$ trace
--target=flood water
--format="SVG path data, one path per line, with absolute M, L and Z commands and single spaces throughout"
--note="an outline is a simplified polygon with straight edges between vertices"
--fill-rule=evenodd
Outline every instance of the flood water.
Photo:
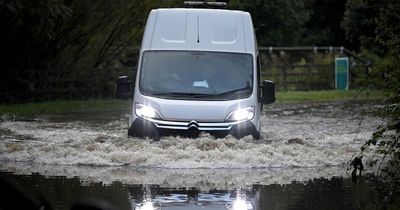
M 348 163 L 383 119 L 377 117 L 375 112 L 383 107 L 377 103 L 336 102 L 332 103 L 289 103 L 267 106 L 263 115 L 262 140 L 252 140 L 251 136 L 238 140 L 229 136 L 222 139 L 215 139 L 205 133 L 197 139 L 166 137 L 157 142 L 126 137 L 129 110 L 94 112 L 68 113 L 56 115 L 43 115 L 28 119 L 15 119 L 11 116 L 4 116 L 0 124 L 0 172 L 12 177 L 32 194 L 42 194 L 55 209 L 68 209 L 75 202 L 86 197 L 96 198 L 108 201 L 119 209 L 299 209 L 382 209 L 381 185 L 373 177 L 367 176 L 362 177 L 354 184 L 350 178 L 351 171 L 347 170 Z M 368 168 L 368 162 L 372 160 L 373 153 L 367 150 L 363 159 L 366 172 L 372 172 L 376 169 Z

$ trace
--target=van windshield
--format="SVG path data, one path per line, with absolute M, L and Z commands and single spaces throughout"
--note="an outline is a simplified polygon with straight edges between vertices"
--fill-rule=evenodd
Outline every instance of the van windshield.
M 246 98 L 250 96 L 252 92 L 253 80 L 253 63 L 251 54 L 218 52 L 188 51 L 145 51 L 143 55 L 140 73 L 139 84 L 139 90 L 142 94 L 152 96 L 163 98 L 197 100 L 200 98 L 203 100 L 228 100 Z

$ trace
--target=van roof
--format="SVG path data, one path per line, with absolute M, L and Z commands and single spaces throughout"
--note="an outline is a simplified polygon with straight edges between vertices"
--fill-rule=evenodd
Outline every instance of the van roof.
M 155 9 L 150 12 L 146 25 L 142 43 L 141 51 L 150 50 L 190 50 L 234 52 L 249 53 L 254 54 L 256 49 L 256 43 L 253 26 L 250 14 L 247 12 L 233 10 L 180 8 L 172 9 Z

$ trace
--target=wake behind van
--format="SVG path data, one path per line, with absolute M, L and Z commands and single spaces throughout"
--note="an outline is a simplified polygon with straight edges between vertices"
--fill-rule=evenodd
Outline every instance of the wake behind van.
M 134 87 L 130 88 L 131 83 L 126 75 L 117 79 L 116 93 L 118 98 L 124 99 L 133 98 L 132 109 L 129 122 L 128 136 L 158 138 L 165 135 L 173 135 L 196 136 L 202 132 L 207 132 L 217 137 L 223 137 L 230 134 L 238 138 L 251 135 L 256 139 L 260 139 L 262 105 L 275 102 L 275 87 L 271 81 L 265 80 L 261 86 L 260 77 L 260 62 L 254 30 L 250 14 L 246 12 L 240 11 L 217 9 L 173 8 L 175 9 L 155 9 L 150 12 L 146 25 L 141 46 L 137 73 Z

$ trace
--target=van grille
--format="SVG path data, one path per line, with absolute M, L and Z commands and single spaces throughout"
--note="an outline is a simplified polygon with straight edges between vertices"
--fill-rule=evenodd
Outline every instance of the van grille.
M 221 123 L 207 122 L 197 122 L 193 120 L 191 121 L 184 122 L 170 121 L 147 119 L 148 120 L 154 123 L 154 124 L 157 128 L 170 129 L 187 130 L 195 128 L 201 131 L 218 131 L 229 130 L 234 126 L 244 121 L 234 122 L 225 122 Z

